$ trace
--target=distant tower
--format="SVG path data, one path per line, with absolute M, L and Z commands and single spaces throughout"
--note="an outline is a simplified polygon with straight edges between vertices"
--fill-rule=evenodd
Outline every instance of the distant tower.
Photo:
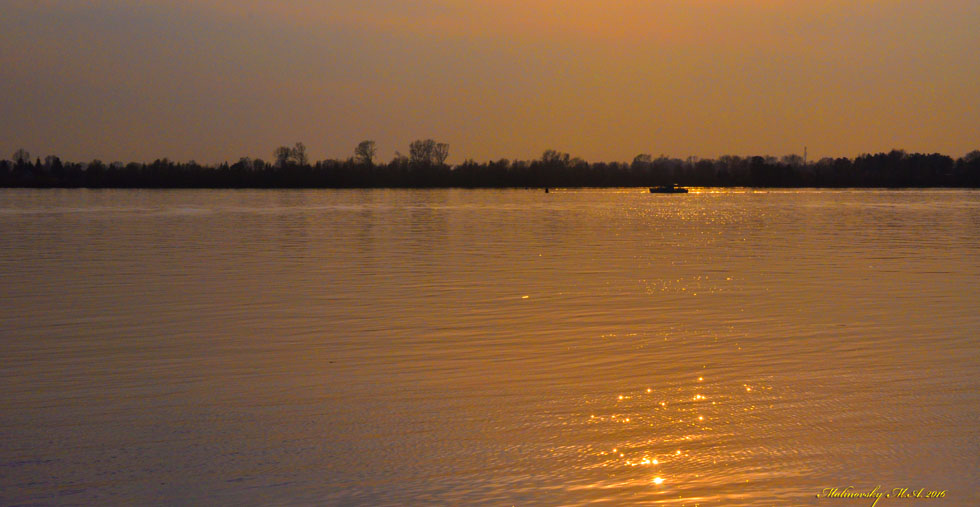
M 807 146 L 804 147 L 803 165 L 806 166 L 807 164 Z

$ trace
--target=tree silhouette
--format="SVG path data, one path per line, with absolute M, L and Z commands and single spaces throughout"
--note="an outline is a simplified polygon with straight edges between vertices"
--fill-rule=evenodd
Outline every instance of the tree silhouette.
M 804 161 L 802 156 L 795 154 L 790 154 L 782 157 L 780 161 L 782 164 L 795 167 L 802 165 Z
M 274 162 L 277 167 L 282 168 L 286 166 L 289 162 L 291 157 L 292 151 L 291 147 L 285 146 L 280 146 L 274 150 Z
M 910 153 L 900 150 L 848 158 L 825 158 L 803 165 L 799 156 L 774 157 L 766 155 L 746 157 L 726 155 L 717 159 L 677 158 L 639 154 L 630 162 L 588 162 L 555 150 L 546 150 L 538 160 L 500 160 L 481 163 L 469 159 L 453 167 L 446 165 L 449 145 L 426 139 L 410 143 L 410 158 L 399 153 L 389 162 L 375 162 L 374 142 L 360 142 L 353 157 L 343 160 L 323 160 L 310 165 L 303 143 L 275 148 L 273 164 L 244 157 L 233 164 L 225 163 L 210 166 L 160 159 L 148 164 L 114 162 L 109 166 L 97 160 L 87 163 L 66 162 L 52 155 L 33 162 L 25 149 L 15 151 L 12 161 L 0 161 L 0 187 L 182 188 L 339 188 L 362 187 L 579 187 L 650 186 L 672 184 L 698 186 L 849 187 L 980 187 L 980 151 L 974 150 L 957 159 L 937 153 Z
M 373 160 L 376 154 L 376 149 L 375 142 L 371 140 L 365 140 L 358 144 L 354 152 L 355 162 L 361 165 L 372 166 L 373 164 Z
M 301 166 L 305 166 L 309 165 L 309 161 L 306 152 L 306 148 L 304 144 L 298 141 L 291 150 L 291 153 L 290 153 L 292 161 L 297 165 Z
M 30 162 L 30 153 L 26 150 L 22 148 L 18 148 L 12 155 L 12 159 L 15 164 L 25 164 Z
M 409 151 L 410 162 L 414 165 L 430 164 L 435 147 L 435 141 L 429 139 L 427 140 L 418 140 L 414 141 L 410 144 Z
M 411 164 L 415 166 L 443 165 L 448 157 L 449 151 L 449 145 L 444 143 L 438 143 L 434 140 L 430 139 L 413 141 L 410 145 L 409 155 Z
M 545 165 L 552 166 L 563 167 L 568 165 L 570 160 L 570 154 L 559 152 L 555 150 L 549 149 L 543 152 L 541 160 Z
M 293 147 L 281 146 L 274 150 L 275 167 L 284 168 L 291 164 L 299 166 L 308 166 L 309 162 L 305 145 L 298 141 Z
M 446 143 L 437 143 L 434 150 L 433 154 L 433 158 L 434 162 L 438 165 L 443 165 L 448 157 L 449 153 L 449 145 Z

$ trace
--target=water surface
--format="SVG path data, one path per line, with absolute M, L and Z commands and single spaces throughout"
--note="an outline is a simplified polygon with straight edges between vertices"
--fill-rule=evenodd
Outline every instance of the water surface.
M 0 504 L 39 503 L 397 504 L 401 503 L 759 505 L 871 505 L 867 502 L 814 498 L 826 487 L 947 490 L 937 506 L 980 503 L 980 286 L 980 191 L 727 191 L 655 196 L 640 190 L 559 190 L 548 193 L 519 190 L 174 191 L 0 190 Z

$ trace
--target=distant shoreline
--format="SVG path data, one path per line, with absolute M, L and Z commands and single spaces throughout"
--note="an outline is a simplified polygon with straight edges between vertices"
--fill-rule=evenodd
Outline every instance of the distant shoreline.
M 351 190 L 516 190 L 542 192 L 546 189 L 551 193 L 571 190 L 575 191 L 596 190 L 633 189 L 647 193 L 650 186 L 573 186 L 527 187 L 501 186 L 496 187 L 458 186 L 354 186 L 337 187 L 295 186 L 217 186 L 213 187 L 193 186 L 99 186 L 6 186 L 0 185 L 0 190 L 150 190 L 169 191 L 180 190 Z M 744 190 L 762 193 L 771 190 L 870 190 L 895 191 L 980 190 L 980 186 L 929 186 L 907 187 L 859 186 L 800 186 L 796 187 L 782 186 L 732 186 L 689 186 L 683 187 L 692 190 L 686 194 L 697 194 L 699 190 Z M 664 195 L 675 195 L 668 193 Z
M 273 164 L 257 159 L 241 158 L 238 162 L 207 166 L 191 162 L 180 163 L 162 159 L 150 163 L 106 164 L 97 160 L 86 163 L 64 162 L 53 156 L 34 160 L 19 149 L 14 160 L 0 160 L 0 188 L 150 188 L 171 189 L 382 188 L 588 188 L 649 187 L 674 184 L 687 187 L 750 188 L 980 188 L 980 151 L 974 151 L 957 159 L 941 154 L 908 153 L 898 150 L 853 158 L 826 158 L 811 163 L 795 155 L 781 158 L 725 156 L 715 159 L 684 159 L 639 155 L 631 162 L 587 162 L 549 149 L 540 159 L 528 161 L 501 160 L 479 163 L 470 160 L 456 165 L 444 164 L 445 156 L 420 158 L 397 157 L 389 163 L 376 163 L 370 158 L 308 162 L 304 155 L 295 159 L 284 155 Z

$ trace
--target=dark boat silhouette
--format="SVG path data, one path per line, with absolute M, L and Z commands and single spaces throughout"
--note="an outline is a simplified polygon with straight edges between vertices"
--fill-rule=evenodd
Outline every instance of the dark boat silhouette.
M 667 185 L 652 187 L 649 189 L 650 193 L 688 193 L 688 189 L 675 185 Z

